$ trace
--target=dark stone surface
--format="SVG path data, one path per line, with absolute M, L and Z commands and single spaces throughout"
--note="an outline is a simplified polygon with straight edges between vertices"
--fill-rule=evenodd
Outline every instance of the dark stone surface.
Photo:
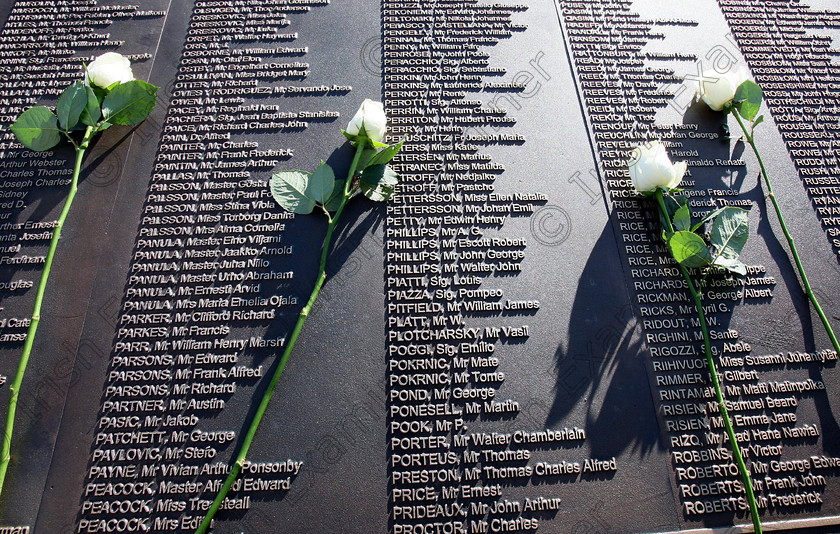
M 467 129 L 469 133 L 520 134 L 525 141 L 479 143 L 477 149 L 438 150 L 411 138 L 399 161 L 408 185 L 427 184 L 386 206 L 357 198 L 345 212 L 327 268 L 328 280 L 300 337 L 248 457 L 254 462 L 304 462 L 289 490 L 252 492 L 248 510 L 219 513 L 216 533 L 320 532 L 385 533 L 416 525 L 462 522 L 465 532 L 482 532 L 481 521 L 537 519 L 539 532 L 672 532 L 749 523 L 745 513 L 690 514 L 685 503 L 715 500 L 715 496 L 684 497 L 680 469 L 697 465 L 677 461 L 674 452 L 710 450 L 703 430 L 672 431 L 671 423 L 709 418 L 670 416 L 662 392 L 681 388 L 661 386 L 659 362 L 703 359 L 654 356 L 664 346 L 703 348 L 690 331 L 687 342 L 660 343 L 653 336 L 678 330 L 653 328 L 641 281 L 678 278 L 638 276 L 636 258 L 665 256 L 630 252 L 626 246 L 641 235 L 655 248 L 658 230 L 627 230 L 625 216 L 654 206 L 621 207 L 627 187 L 609 174 L 630 151 L 599 145 L 599 112 L 587 102 L 586 67 L 573 45 L 585 32 L 560 14 L 574 2 L 559 1 L 511 11 L 512 34 L 478 48 L 501 73 L 483 76 L 483 82 L 523 82 L 523 90 L 467 92 L 463 98 L 502 108 L 515 124 Z M 249 167 L 250 179 L 266 183 L 273 169 L 311 169 L 324 159 L 343 177 L 354 151 L 339 133 L 364 97 L 385 101 L 390 117 L 452 117 L 446 106 L 404 104 L 389 86 L 402 63 L 388 46 L 411 34 L 411 13 L 390 14 L 388 8 L 416 10 L 414 3 L 336 2 L 289 14 L 287 27 L 268 16 L 271 32 L 299 32 L 296 40 L 244 40 L 232 49 L 308 47 L 306 53 L 262 57 L 264 63 L 308 62 L 307 75 L 259 78 L 259 87 L 351 85 L 353 90 L 310 94 L 224 95 L 243 102 L 210 102 L 212 88 L 187 87 L 189 75 L 228 71 L 235 82 L 238 63 L 189 63 L 196 42 L 213 49 L 221 40 L 189 41 L 195 8 L 212 8 L 212 4 L 141 0 L 136 10 L 165 10 L 167 15 L 121 18 L 92 28 L 126 44 L 76 50 L 80 59 L 114 49 L 126 54 L 151 54 L 135 64 L 135 75 L 161 87 L 159 103 L 147 121 L 134 129 L 114 127 L 99 138 L 87 157 L 79 193 L 59 245 L 33 356 L 23 389 L 10 470 L 0 503 L 0 527 L 27 526 L 36 533 L 92 532 L 92 520 L 140 518 L 155 532 L 192 532 L 157 520 L 200 516 L 189 498 L 213 499 L 213 491 L 192 490 L 168 494 L 158 490 L 167 482 L 210 481 L 223 475 L 165 475 L 160 466 L 203 466 L 200 460 L 102 461 L 103 450 L 131 450 L 98 444 L 103 416 L 198 416 L 198 424 L 163 426 L 170 441 L 172 431 L 236 431 L 233 442 L 217 446 L 207 465 L 228 464 L 280 354 L 278 349 L 247 347 L 235 351 L 238 365 L 264 369 L 262 379 L 215 380 L 238 385 L 234 394 L 120 396 L 107 388 L 120 384 L 120 356 L 229 352 L 197 349 L 120 349 L 121 343 L 147 340 L 124 331 L 127 317 L 146 314 L 126 307 L 137 300 L 178 302 L 178 288 L 220 286 L 224 283 L 148 283 L 137 279 L 151 235 L 153 209 L 181 203 L 158 198 L 165 160 L 177 136 L 191 133 L 173 118 L 214 114 L 212 133 L 231 133 L 231 142 L 257 142 L 259 150 L 292 148 L 294 154 L 273 166 Z M 733 130 L 733 140 L 685 138 L 671 149 L 698 153 L 673 159 L 743 159 L 747 165 L 693 166 L 690 190 L 731 189 L 754 204 L 744 261 L 775 278 L 771 298 L 723 300 L 731 311 L 713 313 L 718 334 L 734 330 L 753 356 L 825 350 L 830 344 L 804 295 L 750 153 Z M 479 339 L 493 343 L 498 365 L 480 371 L 505 373 L 502 381 L 468 380 L 472 388 L 491 387 L 499 400 L 519 403 L 516 412 L 404 418 L 398 408 L 437 402 L 401 402 L 393 395 L 425 388 L 400 386 L 393 362 L 416 360 L 392 355 L 402 346 L 457 347 L 456 357 L 470 358 L 459 343 L 401 342 L 399 322 L 416 316 L 426 321 L 419 332 L 479 328 Z M 298 301 L 277 308 L 273 320 L 219 321 L 232 327 L 230 335 L 169 334 L 148 342 L 286 337 L 312 287 L 326 221 L 315 214 L 286 219 L 279 246 L 293 245 L 293 254 L 259 255 L 268 265 L 194 272 L 294 272 L 291 280 L 261 280 L 258 297 L 286 296 Z M 587 6 L 661 21 L 636 35 L 613 19 L 614 32 L 596 37 L 602 51 L 619 42 L 645 41 L 644 52 L 693 54 L 708 68 L 716 46 L 744 62 L 717 2 L 706 0 L 687 6 L 648 0 L 636 3 L 584 2 Z M 822 225 L 776 122 L 766 110 L 758 141 L 812 282 L 837 329 L 838 263 L 830 225 Z M 445 246 L 444 239 L 525 239 L 525 246 L 475 247 L 481 250 L 524 251 L 517 272 L 482 274 L 468 289 L 501 289 L 501 298 L 456 297 L 455 303 L 540 300 L 538 310 L 450 311 L 430 278 L 453 280 L 452 272 L 429 273 L 417 288 L 433 292 L 419 301 L 441 305 L 441 313 L 405 313 L 392 306 L 416 301 L 396 292 L 409 276 L 394 267 L 423 265 L 472 264 L 463 245 Z M 749 410 L 745 414 L 795 413 L 795 422 L 745 425 L 741 431 L 816 424 L 819 437 L 760 441 L 762 445 L 783 445 L 782 453 L 761 458 L 764 462 L 840 456 L 836 401 L 840 382 L 834 362 L 824 364 L 721 367 L 727 370 L 757 370 L 759 378 L 733 382 L 823 381 L 826 390 L 796 395 L 796 408 Z M 407 224 L 393 208 L 441 205 L 430 196 L 452 179 L 462 196 L 449 205 L 488 207 L 492 202 L 464 199 L 464 183 L 491 183 L 496 194 L 543 193 L 547 198 L 497 224 L 438 224 L 456 231 L 451 237 L 436 232 L 423 250 L 441 254 L 421 262 L 390 255 L 417 251 L 397 229 L 435 226 L 429 221 Z M 809 471 L 827 481 L 800 491 L 820 491 L 820 506 L 770 508 L 762 517 L 792 532 L 834 532 L 840 511 L 836 467 Z M 96 513 L 93 483 L 119 482 L 119 475 L 98 475 L 102 467 L 136 465 L 149 471 L 127 480 L 151 482 L 150 507 L 127 513 Z M 698 132 L 723 134 L 721 119 L 701 104 L 688 105 L 691 83 L 660 86 L 674 92 L 673 105 L 649 106 L 658 124 L 693 124 Z M 469 182 L 459 170 L 425 177 L 408 169 L 412 157 L 434 152 L 466 163 L 469 154 L 484 154 L 505 168 L 490 180 Z M 569 476 L 467 477 L 473 468 L 509 468 L 615 459 L 617 470 Z M 430 465 L 400 466 L 394 454 L 454 453 L 457 483 L 401 483 L 396 477 Z M 25 205 L 0 222 L 54 221 L 64 200 L 61 186 L 28 188 Z M 530 446 L 478 446 L 473 436 L 582 428 L 586 439 Z M 236 128 L 239 113 L 338 111 L 339 118 L 309 119 L 307 128 Z M 424 4 L 423 23 L 437 44 L 458 31 L 456 7 L 443 2 L 434 10 Z M 0 321 L 30 315 L 35 289 L 0 292 Z M 488 514 L 480 505 L 541 498 L 562 500 L 556 510 Z M 233 27 L 273 2 L 232 2 L 214 31 Z M 106 413 L 104 401 L 164 398 L 166 410 Z M 0 375 L 8 377 L 0 392 L 5 398 L 22 343 L 0 343 Z M 494 498 L 446 497 L 442 489 L 480 483 L 502 487 Z M 452 517 L 409 519 L 406 506 L 462 505 Z M 394 438 L 442 435 L 448 444 L 440 449 L 401 449 Z M 223 410 L 173 409 L 172 398 L 223 398 Z M 2 66 L 0 99 L 15 87 L 15 72 L 36 72 L 38 64 L 28 56 L 25 66 Z M 0 265 L 0 282 L 37 279 L 41 267 Z M 694 75 L 696 62 L 646 59 L 644 66 L 674 69 L 674 76 Z M 197 209 L 206 214 L 282 213 L 269 197 L 270 207 Z M 7 16 L 26 2 L 1 1 L 1 42 L 13 33 Z M 612 55 L 597 72 L 633 85 L 616 60 Z M 491 338 L 485 328 L 529 326 L 528 336 Z M 396 498 L 398 489 L 433 487 L 435 500 Z M 149 381 L 168 386 L 214 382 L 191 375 Z M 488 457 L 503 451 L 528 451 L 528 460 L 489 461 Z M 144 298 L 136 289 L 170 286 L 173 295 Z M 44 46 L 59 35 L 52 19 L 43 16 Z M 38 172 L 33 158 L 12 157 L 7 146 L 2 158 Z M 460 5 L 473 27 L 482 25 L 475 3 Z M 186 251 L 236 248 L 183 244 L 159 249 Z M 696 435 L 704 446 L 672 446 L 682 435 Z M 257 111 L 226 111 L 217 108 L 240 105 L 278 106 Z M 800 488 L 769 490 L 763 474 L 761 495 L 798 493 Z M 47 242 L 40 240 L 17 254 L 44 254 Z M 184 503 L 184 512 L 157 508 L 166 498 Z M 420 432 L 395 429 L 400 422 L 433 425 Z M 770 470 L 768 478 L 801 477 L 797 470 Z M 152 366 L 149 370 L 201 368 L 194 363 Z M 49 106 L 56 100 L 35 86 L 31 95 Z M 692 315 L 673 311 L 653 318 L 690 320 Z M 181 178 L 206 192 L 210 179 Z M 450 395 L 461 369 L 447 368 Z M 166 323 L 168 327 L 208 324 L 190 319 Z M 199 90 L 203 102 L 187 103 L 187 90 Z M 642 112 L 627 112 L 632 123 L 647 124 Z M 467 426 L 450 430 L 436 425 L 448 420 Z M 72 150 L 56 151 L 69 169 Z M 837 92 L 826 88 L 825 114 Z M 204 140 L 200 161 L 215 150 Z M 436 47 L 433 57 L 461 53 Z M 262 190 L 240 182 L 234 192 Z M 12 119 L 0 112 L 3 135 Z M 418 40 L 413 50 L 429 48 L 430 40 Z M 248 232 L 232 230 L 219 233 L 240 238 Z M 462 410 L 467 401 L 442 403 Z M 452 66 L 465 77 L 469 65 Z M 48 82 L 66 86 L 70 77 Z M 221 155 L 221 163 L 243 159 Z M 2 334 L 24 331 L 3 326 Z

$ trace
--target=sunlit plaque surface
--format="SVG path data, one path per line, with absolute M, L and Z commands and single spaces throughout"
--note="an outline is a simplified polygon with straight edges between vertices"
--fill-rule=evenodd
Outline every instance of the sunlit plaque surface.
M 503 532 L 704 532 L 751 523 L 710 381 L 696 312 L 684 283 L 662 242 L 655 205 L 635 195 L 626 167 L 633 146 L 657 139 L 690 170 L 682 184 L 696 220 L 724 205 L 749 209 L 750 238 L 742 254 L 746 277 L 706 277 L 702 296 L 729 409 L 768 531 L 840 532 L 840 383 L 836 354 L 804 292 L 750 147 L 740 138 L 738 125 L 694 100 L 697 79 L 747 66 L 766 96 L 756 141 L 818 297 L 835 329 L 840 329 L 840 11 L 831 0 L 566 1 L 168 0 L 1 0 L 0 19 L 0 415 L 21 353 L 49 240 L 70 181 L 73 153 L 66 145 L 42 154 L 22 149 L 7 127 L 35 103 L 50 106 L 92 58 L 111 50 L 132 58 L 135 76 L 160 86 L 158 106 L 137 128 L 113 127 L 97 139 L 84 163 L 80 190 L 59 243 L 32 358 L 21 394 L 8 477 L 0 501 L 0 533 L 193 533 L 227 474 L 247 423 L 313 285 L 327 220 L 283 212 L 266 187 L 273 170 L 314 168 L 324 159 L 344 176 L 354 152 L 340 132 L 365 97 L 385 102 L 392 140 L 407 139 L 393 165 L 402 178 L 397 197 L 385 205 L 355 199 L 343 218 L 328 265 L 328 281 L 309 316 L 243 469 L 214 524 L 214 533 L 481 534 Z

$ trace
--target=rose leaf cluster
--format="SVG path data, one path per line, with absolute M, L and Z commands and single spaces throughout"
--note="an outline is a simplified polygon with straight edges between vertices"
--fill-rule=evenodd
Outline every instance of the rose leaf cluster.
M 312 172 L 296 170 L 274 172 L 269 184 L 273 198 L 286 210 L 298 214 L 309 214 L 317 206 L 330 215 L 338 210 L 345 194 L 349 197 L 358 192 L 375 201 L 387 201 L 393 194 L 399 179 L 398 175 L 388 164 L 401 149 L 404 141 L 389 145 L 381 142 L 387 132 L 387 121 L 382 103 L 366 99 L 343 132 L 357 147 L 357 155 L 350 185 L 346 184 L 345 180 L 337 179 L 332 168 L 323 162 Z
M 725 207 L 715 211 L 697 223 L 692 224 L 690 208 L 686 197 L 676 194 L 687 167 L 685 162 L 671 163 L 663 143 L 657 141 L 635 148 L 628 169 L 633 184 L 637 192 L 644 197 L 656 196 L 662 200 L 660 214 L 663 231 L 662 238 L 668 245 L 674 259 L 684 266 L 690 268 L 709 268 L 714 266 L 740 274 L 746 274 L 746 267 L 738 258 L 749 235 L 748 211 L 740 208 Z M 708 245 L 701 233 L 706 223 L 712 221 L 712 227 Z
M 49 150 L 59 143 L 63 135 L 75 145 L 76 143 L 70 134 L 76 131 L 87 130 L 83 144 L 87 143 L 95 134 L 108 128 L 114 124 L 130 126 L 142 122 L 152 110 L 156 102 L 158 87 L 143 81 L 134 79 L 129 60 L 118 53 L 109 52 L 100 56 L 86 67 L 85 80 L 75 82 L 61 94 L 55 107 L 55 113 L 45 106 L 35 106 L 23 112 L 11 127 L 18 141 L 28 148 L 37 151 Z
M 660 209 L 660 217 L 663 223 L 663 229 L 672 227 L 673 231 L 663 230 L 662 237 L 677 262 L 688 268 L 712 269 L 716 268 L 742 275 L 746 275 L 746 266 L 740 261 L 739 256 L 749 237 L 749 224 L 748 211 L 741 208 L 729 206 L 715 210 L 701 220 L 693 224 L 687 198 L 679 195 L 664 197 L 667 214 Z M 706 223 L 711 223 L 711 233 L 703 233 Z M 670 225 L 663 218 L 670 218 Z

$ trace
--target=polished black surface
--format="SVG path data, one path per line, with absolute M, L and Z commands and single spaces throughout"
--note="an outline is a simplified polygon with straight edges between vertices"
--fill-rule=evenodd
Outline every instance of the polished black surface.
M 191 532 L 225 473 L 282 347 L 313 285 L 326 219 L 318 214 L 289 217 L 269 198 L 266 183 L 274 169 L 312 169 L 324 159 L 343 177 L 354 152 L 340 132 L 365 97 L 384 101 L 394 138 L 408 137 L 394 164 L 404 179 L 399 194 L 388 206 L 356 198 L 342 217 L 323 291 L 308 319 L 252 448 L 243 481 L 212 531 L 221 533 L 318 532 L 671 532 L 749 524 L 721 444 L 691 302 L 661 248 L 653 204 L 634 197 L 625 173 L 631 147 L 647 140 L 665 140 L 674 161 L 691 161 L 685 185 L 698 216 L 725 201 L 750 206 L 750 239 L 741 257 L 751 270 L 741 283 L 710 277 L 705 291 L 732 411 L 756 483 L 764 521 L 793 532 L 835 532 L 840 514 L 836 356 L 802 290 L 749 146 L 740 141 L 736 125 L 693 100 L 693 79 L 705 71 L 747 64 L 768 93 L 758 143 L 813 285 L 833 325 L 838 328 L 837 185 L 837 12 L 770 2 L 561 1 L 532 3 L 195 1 L 144 0 L 132 5 L 109 2 L 3 2 L 0 11 L 0 144 L 0 250 L 0 335 L 24 333 L 42 263 L 12 261 L 45 254 L 47 242 L 32 225 L 56 220 L 66 190 L 61 186 L 74 155 L 66 146 L 43 158 L 21 152 L 6 128 L 21 110 L 34 103 L 50 104 L 90 58 L 110 50 L 136 55 L 135 75 L 161 87 L 158 106 L 137 128 L 113 127 L 97 140 L 85 161 L 80 190 L 59 245 L 30 367 L 22 390 L 9 475 L 0 502 L 0 531 L 59 532 Z M 10 336 L 0 342 L 1 393 L 4 399 L 23 343 Z M 749 20 L 769 20 L 765 36 L 752 35 Z

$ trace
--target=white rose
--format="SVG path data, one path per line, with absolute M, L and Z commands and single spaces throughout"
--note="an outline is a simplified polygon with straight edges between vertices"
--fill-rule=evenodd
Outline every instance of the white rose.
M 86 83 L 103 88 L 107 88 L 117 82 L 123 83 L 134 80 L 133 74 L 129 60 L 120 54 L 113 52 L 108 52 L 99 56 L 87 66 L 86 79 Z
M 732 69 L 722 74 L 714 71 L 704 72 L 702 75 L 702 82 L 698 82 L 696 88 L 696 93 L 712 110 L 721 111 L 728 103 L 732 102 L 739 86 L 749 78 L 744 68 Z
M 670 189 L 676 188 L 682 180 L 687 168 L 686 162 L 671 163 L 665 148 L 658 140 L 646 146 L 644 145 L 636 148 L 633 153 L 633 158 L 629 164 L 629 174 L 638 193 L 652 192 L 659 187 Z
M 358 135 L 363 125 L 367 137 L 376 142 L 380 142 L 385 135 L 387 127 L 386 124 L 387 120 L 382 103 L 368 99 L 365 99 L 345 130 L 349 135 Z

